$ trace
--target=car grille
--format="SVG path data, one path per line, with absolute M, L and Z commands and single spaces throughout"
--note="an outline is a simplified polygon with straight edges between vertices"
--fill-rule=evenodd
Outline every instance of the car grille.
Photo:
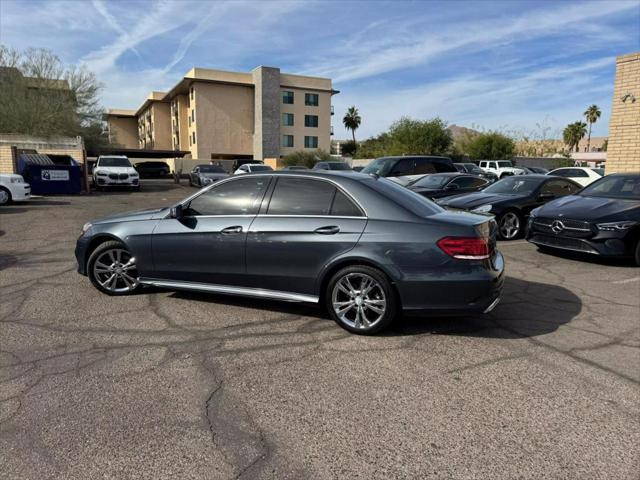
M 124 180 L 128 179 L 129 175 L 126 173 L 114 174 L 116 173 L 112 173 L 108 175 L 110 179 L 115 180 Z
M 553 218 L 535 217 L 533 221 L 534 231 L 539 231 L 556 235 L 560 235 L 572 237 L 589 237 L 592 233 L 590 222 L 561 218 Z
M 579 239 L 556 236 L 543 235 L 539 234 L 534 234 L 530 240 L 531 242 L 539 245 L 577 251 L 588 253 L 599 253 L 584 241 Z

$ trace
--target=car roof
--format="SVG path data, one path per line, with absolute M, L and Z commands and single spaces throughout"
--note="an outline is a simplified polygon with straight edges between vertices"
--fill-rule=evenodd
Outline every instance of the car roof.
M 445 156 L 425 155 L 404 155 L 400 156 L 387 156 L 375 158 L 378 159 L 414 159 L 418 158 L 423 159 L 444 159 L 451 160 L 450 158 Z

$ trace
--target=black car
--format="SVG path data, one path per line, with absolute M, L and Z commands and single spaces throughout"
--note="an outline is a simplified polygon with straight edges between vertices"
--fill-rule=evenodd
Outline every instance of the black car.
M 202 164 L 193 168 L 189 175 L 189 182 L 191 186 L 203 187 L 220 180 L 228 177 L 230 175 L 221 167 L 216 165 Z
M 377 158 L 369 163 L 360 173 L 371 174 L 390 179 L 402 185 L 406 185 L 411 182 L 424 175 L 428 174 L 448 172 L 457 172 L 450 158 L 445 157 L 407 155 L 409 156 L 387 157 Z
M 171 170 L 167 163 L 160 161 L 148 161 L 146 162 L 141 162 L 133 165 L 135 169 L 139 174 L 141 178 L 152 178 L 163 177 L 168 176 Z
M 434 203 L 389 180 L 351 172 L 292 172 L 280 171 L 230 177 L 205 188 L 171 207 L 116 215 L 85 223 L 75 249 L 79 273 L 86 275 L 97 289 L 109 295 L 127 295 L 146 285 L 171 289 L 180 289 L 312 303 L 324 306 L 339 325 L 354 333 L 374 333 L 390 325 L 399 310 L 424 314 L 480 314 L 492 310 L 499 300 L 504 278 L 504 260 L 496 248 L 496 226 L 494 220 L 483 215 L 448 212 Z
M 477 213 L 492 213 L 497 219 L 500 238 L 507 240 L 515 239 L 522 235 L 525 227 L 525 221 L 531 210 L 557 198 L 574 194 L 583 187 L 571 180 L 552 176 L 535 174 L 534 175 L 509 176 L 492 184 L 479 192 L 449 197 L 439 201 L 440 205 L 450 208 L 466 210 Z
M 492 172 L 483 170 L 477 165 L 473 163 L 455 163 L 453 164 L 457 171 L 463 173 L 467 173 L 481 177 L 487 180 L 492 183 L 498 180 L 498 178 L 496 174 Z
M 541 247 L 569 250 L 602 256 L 631 257 L 640 267 L 640 174 L 612 174 L 604 177 L 590 184 L 577 194 L 553 201 L 531 212 L 527 237 L 529 241 Z
M 345 162 L 339 161 L 322 161 L 317 163 L 313 166 L 313 170 L 321 170 L 342 171 L 352 171 L 350 165 Z
M 525 170 L 526 174 L 545 174 L 549 173 L 549 170 L 545 168 L 539 167 L 519 167 Z
M 426 175 L 408 184 L 407 188 L 425 197 L 433 199 L 465 193 L 475 192 L 483 188 L 489 184 L 487 180 L 476 176 L 457 173 L 441 173 L 437 174 Z

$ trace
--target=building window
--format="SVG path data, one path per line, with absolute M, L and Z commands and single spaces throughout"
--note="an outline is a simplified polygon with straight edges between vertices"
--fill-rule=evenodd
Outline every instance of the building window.
M 191 116 L 189 116 L 188 119 L 188 125 L 191 126 Z
M 310 106 L 318 106 L 319 104 L 319 95 L 317 94 L 305 93 L 305 105 Z
M 305 127 L 318 127 L 318 116 L 316 115 L 305 115 Z
M 286 113 L 282 114 L 282 125 L 285 126 L 293 126 L 294 124 L 294 114 L 289 113 Z
M 191 87 L 190 90 L 190 99 L 193 100 L 194 98 L 194 87 Z
M 304 144 L 305 148 L 318 148 L 318 137 L 316 136 L 305 136 L 304 139 Z
M 292 135 L 283 135 L 283 141 L 282 146 L 285 147 L 294 147 L 294 136 Z
M 293 104 L 294 102 L 294 92 L 292 91 L 283 91 L 282 94 L 283 103 L 286 104 Z
M 193 108 L 191 111 L 191 118 L 192 122 L 195 122 L 195 111 Z
M 192 132 L 192 141 L 195 146 L 196 143 L 196 133 L 194 132 Z

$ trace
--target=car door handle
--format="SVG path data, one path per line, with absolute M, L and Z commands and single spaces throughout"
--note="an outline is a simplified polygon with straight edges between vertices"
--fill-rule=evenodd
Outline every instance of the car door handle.
M 224 234 L 229 234 L 242 233 L 243 229 L 242 226 L 231 226 L 221 230 L 221 233 Z
M 325 226 L 323 227 L 318 228 L 313 232 L 320 234 L 327 235 L 331 235 L 339 233 L 340 229 L 338 226 Z

